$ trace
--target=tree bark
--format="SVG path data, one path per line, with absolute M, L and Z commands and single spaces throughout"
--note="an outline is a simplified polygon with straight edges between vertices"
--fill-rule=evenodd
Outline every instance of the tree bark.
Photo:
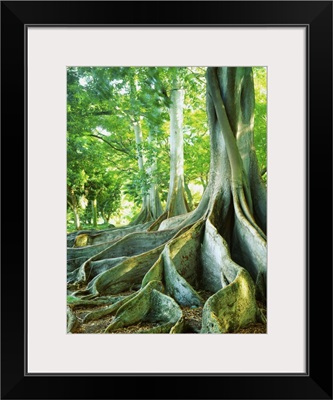
M 78 209 L 76 208 L 71 209 L 73 210 L 74 217 L 75 221 L 75 224 L 76 230 L 80 230 L 81 229 L 81 225 Z
M 170 145 L 170 177 L 169 190 L 166 209 L 169 217 L 185 214 L 188 210 L 188 207 L 186 203 L 184 191 L 184 163 L 183 140 L 183 118 L 184 96 L 184 90 L 180 88 L 180 81 L 176 76 L 173 80 L 173 87 L 171 93 L 170 120 L 170 137 L 169 141 Z
M 81 225 L 79 213 L 78 208 L 78 203 L 74 192 L 71 188 L 67 187 L 67 192 L 69 201 L 68 202 L 73 212 L 76 230 L 80 230 L 81 229 Z
M 142 206 L 139 215 L 130 224 L 141 224 L 153 220 L 153 216 L 151 214 L 149 207 L 149 202 L 148 195 L 145 182 L 142 182 L 141 184 Z M 141 127 L 139 121 L 137 121 L 133 124 L 137 149 L 137 153 L 139 170 L 141 177 L 144 177 L 146 172 L 144 165 L 144 160 L 142 150 L 142 132 Z
M 149 206 L 151 214 L 154 220 L 158 218 L 163 214 L 163 209 L 159 194 L 158 186 L 156 180 L 155 174 L 157 169 L 157 164 L 156 151 L 152 151 L 152 159 L 150 160 L 150 164 L 147 168 L 147 172 L 150 184 L 149 191 Z M 153 134 L 151 130 L 149 130 L 148 144 L 154 148 L 155 143 L 155 139 Z
M 184 184 L 184 189 L 187 196 L 188 209 L 191 210 L 193 209 L 193 197 L 190 189 L 185 179 Z
M 93 199 L 91 202 L 92 208 L 92 217 L 93 227 L 96 228 L 97 228 L 97 199 Z
M 256 283 L 257 298 L 264 299 L 266 295 L 266 236 L 264 232 L 266 217 L 266 199 L 260 179 L 254 148 L 253 137 L 254 92 L 251 68 L 208 68 L 207 73 L 208 103 L 208 114 L 211 133 L 211 147 L 212 151 L 210 180 L 214 182 L 211 198 L 213 205 L 210 217 L 217 229 L 230 245 L 231 258 L 241 265 L 245 265 Z M 222 186 L 219 182 L 223 182 Z

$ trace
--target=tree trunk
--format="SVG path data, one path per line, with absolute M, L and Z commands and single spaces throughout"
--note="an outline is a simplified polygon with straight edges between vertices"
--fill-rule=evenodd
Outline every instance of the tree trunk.
M 73 211 L 75 222 L 76 231 L 77 230 L 81 230 L 81 224 L 78 210 L 76 209 L 78 208 L 74 208 L 72 209 Z
M 161 216 L 163 212 L 163 210 L 159 195 L 158 188 L 154 174 L 157 168 L 156 158 L 153 154 L 151 160 L 149 160 L 149 164 L 145 170 L 146 161 L 143 156 L 142 149 L 142 131 L 139 123 L 137 121 L 134 125 L 138 156 L 138 162 L 140 175 L 144 177 L 147 173 L 148 182 L 142 182 L 142 207 L 139 214 L 131 224 L 141 224 L 150 221 L 155 220 Z M 148 143 L 153 146 L 154 144 L 153 133 L 150 131 L 148 139 Z
M 211 136 L 210 196 L 210 218 L 213 224 L 229 245 L 232 259 L 241 265 L 245 265 L 256 283 L 257 297 L 263 300 L 266 294 L 266 237 L 264 232 L 266 224 L 266 198 L 264 194 L 264 186 L 260 180 L 254 148 L 253 139 L 253 132 L 254 94 L 251 68 L 207 68 L 207 84 L 208 88 L 207 107 Z
M 171 93 L 170 120 L 170 176 L 169 191 L 167 201 L 167 211 L 169 217 L 185 214 L 188 210 L 185 198 L 184 189 L 184 163 L 183 140 L 183 117 L 184 95 L 184 90 L 180 88 L 180 84 L 179 80 L 176 76 L 173 80 L 173 87 Z
M 187 196 L 187 201 L 189 210 L 192 210 L 193 208 L 193 197 L 190 189 L 186 181 L 184 181 L 184 189 Z
M 103 219 L 103 223 L 106 224 L 109 222 L 110 214 L 105 212 L 104 208 L 103 210 L 102 208 L 101 213 Z
M 78 208 L 78 203 L 74 192 L 71 188 L 67 187 L 68 201 L 69 199 L 68 203 L 70 206 L 73 212 L 74 216 L 76 230 L 81 230 L 81 225 Z
M 142 151 L 142 134 L 141 127 L 139 122 L 134 122 L 133 127 L 134 127 L 135 137 L 137 149 L 137 153 L 139 170 L 141 172 L 145 171 L 144 170 L 144 163 Z
M 204 180 L 204 179 L 201 175 L 200 177 L 200 181 L 202 185 L 204 191 L 206 189 L 207 185 L 206 180 Z
M 98 200 L 94 199 L 91 201 L 92 209 L 92 217 L 93 227 L 96 228 L 97 228 L 97 201 Z
M 150 184 L 149 191 L 149 206 L 152 217 L 156 219 L 162 215 L 163 211 L 162 205 L 160 200 L 158 186 L 156 180 L 155 173 L 157 169 L 157 165 L 156 150 L 151 152 L 152 154 L 152 159 L 150 160 L 150 164 L 147 168 L 147 172 L 149 179 Z M 155 141 L 154 135 L 150 129 L 148 140 L 149 145 L 154 149 Z
M 151 214 L 149 207 L 149 202 L 146 182 L 142 181 L 141 184 L 142 206 L 139 214 L 130 224 L 141 224 L 153 220 L 153 216 Z M 139 173 L 143 180 L 146 172 L 144 166 L 144 162 L 142 150 L 142 132 L 141 127 L 138 121 L 133 124 L 137 149 L 138 164 L 139 168 Z

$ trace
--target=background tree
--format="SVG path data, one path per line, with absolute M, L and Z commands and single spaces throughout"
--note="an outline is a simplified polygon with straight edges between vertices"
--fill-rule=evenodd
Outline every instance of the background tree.
M 183 137 L 183 113 L 185 92 L 182 86 L 180 73 L 178 68 L 173 68 L 171 71 L 170 117 L 170 136 L 169 140 L 170 146 L 170 183 L 166 208 L 169 218 L 170 217 L 188 212 L 188 206 L 185 198 L 184 179 L 184 160 Z
M 110 168 L 110 156 L 108 148 L 103 141 L 99 141 L 86 136 L 79 136 L 77 137 L 68 135 L 67 144 L 67 200 L 71 209 L 74 214 L 76 229 L 81 229 L 80 217 L 84 216 L 91 220 L 92 225 L 96 228 L 98 214 L 102 214 L 102 209 L 105 217 L 108 213 L 116 211 L 120 204 L 120 196 L 121 176 L 118 170 Z M 90 202 L 90 207 L 87 206 Z
M 254 67 L 253 70 L 254 79 L 255 101 L 255 111 L 254 116 L 255 120 L 254 127 L 254 139 L 259 168 L 265 183 L 267 178 L 267 131 L 267 95 L 266 91 L 267 83 L 266 68 L 260 67 Z

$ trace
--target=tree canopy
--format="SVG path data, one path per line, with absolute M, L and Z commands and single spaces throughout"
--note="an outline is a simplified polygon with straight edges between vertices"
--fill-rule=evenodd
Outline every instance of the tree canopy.
M 92 195 L 92 180 L 95 186 L 100 182 L 100 198 L 108 190 L 110 198 L 108 202 L 111 213 L 109 217 L 113 224 L 119 225 L 129 223 L 140 210 L 142 199 L 142 190 L 147 193 L 152 179 L 158 185 L 160 198 L 164 206 L 168 195 L 170 172 L 170 152 L 169 141 L 170 123 L 169 108 L 174 76 L 178 74 L 185 92 L 183 115 L 184 167 L 185 195 L 188 206 L 192 209 L 198 203 L 207 183 L 210 158 L 209 138 L 206 109 L 206 95 L 205 68 L 137 68 L 69 67 L 67 73 L 68 90 L 67 97 L 67 129 L 68 185 L 77 198 L 78 211 L 81 216 L 92 214 L 87 209 L 88 202 Z M 253 68 L 256 100 L 254 138 L 260 170 L 265 171 L 266 163 L 266 69 L 261 67 Z M 132 125 L 136 117 L 140 121 L 143 139 L 139 147 L 145 161 L 146 169 L 140 171 L 137 164 L 138 150 Z M 68 213 L 68 231 L 75 229 L 73 209 L 69 200 Z M 98 201 L 98 224 L 105 228 L 107 221 L 103 220 L 103 201 Z M 146 170 L 155 160 L 156 164 L 153 175 L 149 177 Z M 91 221 L 87 218 L 82 220 L 81 226 L 90 227 Z

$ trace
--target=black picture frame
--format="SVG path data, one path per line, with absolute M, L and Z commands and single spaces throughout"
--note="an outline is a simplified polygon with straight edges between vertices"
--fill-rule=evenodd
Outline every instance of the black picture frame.
M 186 1 L 182 2 L 46 1 L 1 1 L 1 66 L 2 104 L 1 117 L 2 181 L 1 298 L 1 372 L 2 376 L 1 395 L 2 399 L 178 399 L 332 399 L 332 279 L 331 234 L 324 230 L 326 224 L 331 228 L 332 190 L 332 1 Z M 307 96 L 307 222 L 307 370 L 306 374 L 170 374 L 90 375 L 86 374 L 54 375 L 30 375 L 26 373 L 26 314 L 27 228 L 26 224 L 27 194 L 26 154 L 27 145 L 26 106 L 26 47 L 25 36 L 27 27 L 35 24 L 44 26 L 57 25 L 71 26 L 112 25 L 158 26 L 165 25 L 221 26 L 225 25 L 278 26 L 296 25 L 306 27 L 308 35 Z

